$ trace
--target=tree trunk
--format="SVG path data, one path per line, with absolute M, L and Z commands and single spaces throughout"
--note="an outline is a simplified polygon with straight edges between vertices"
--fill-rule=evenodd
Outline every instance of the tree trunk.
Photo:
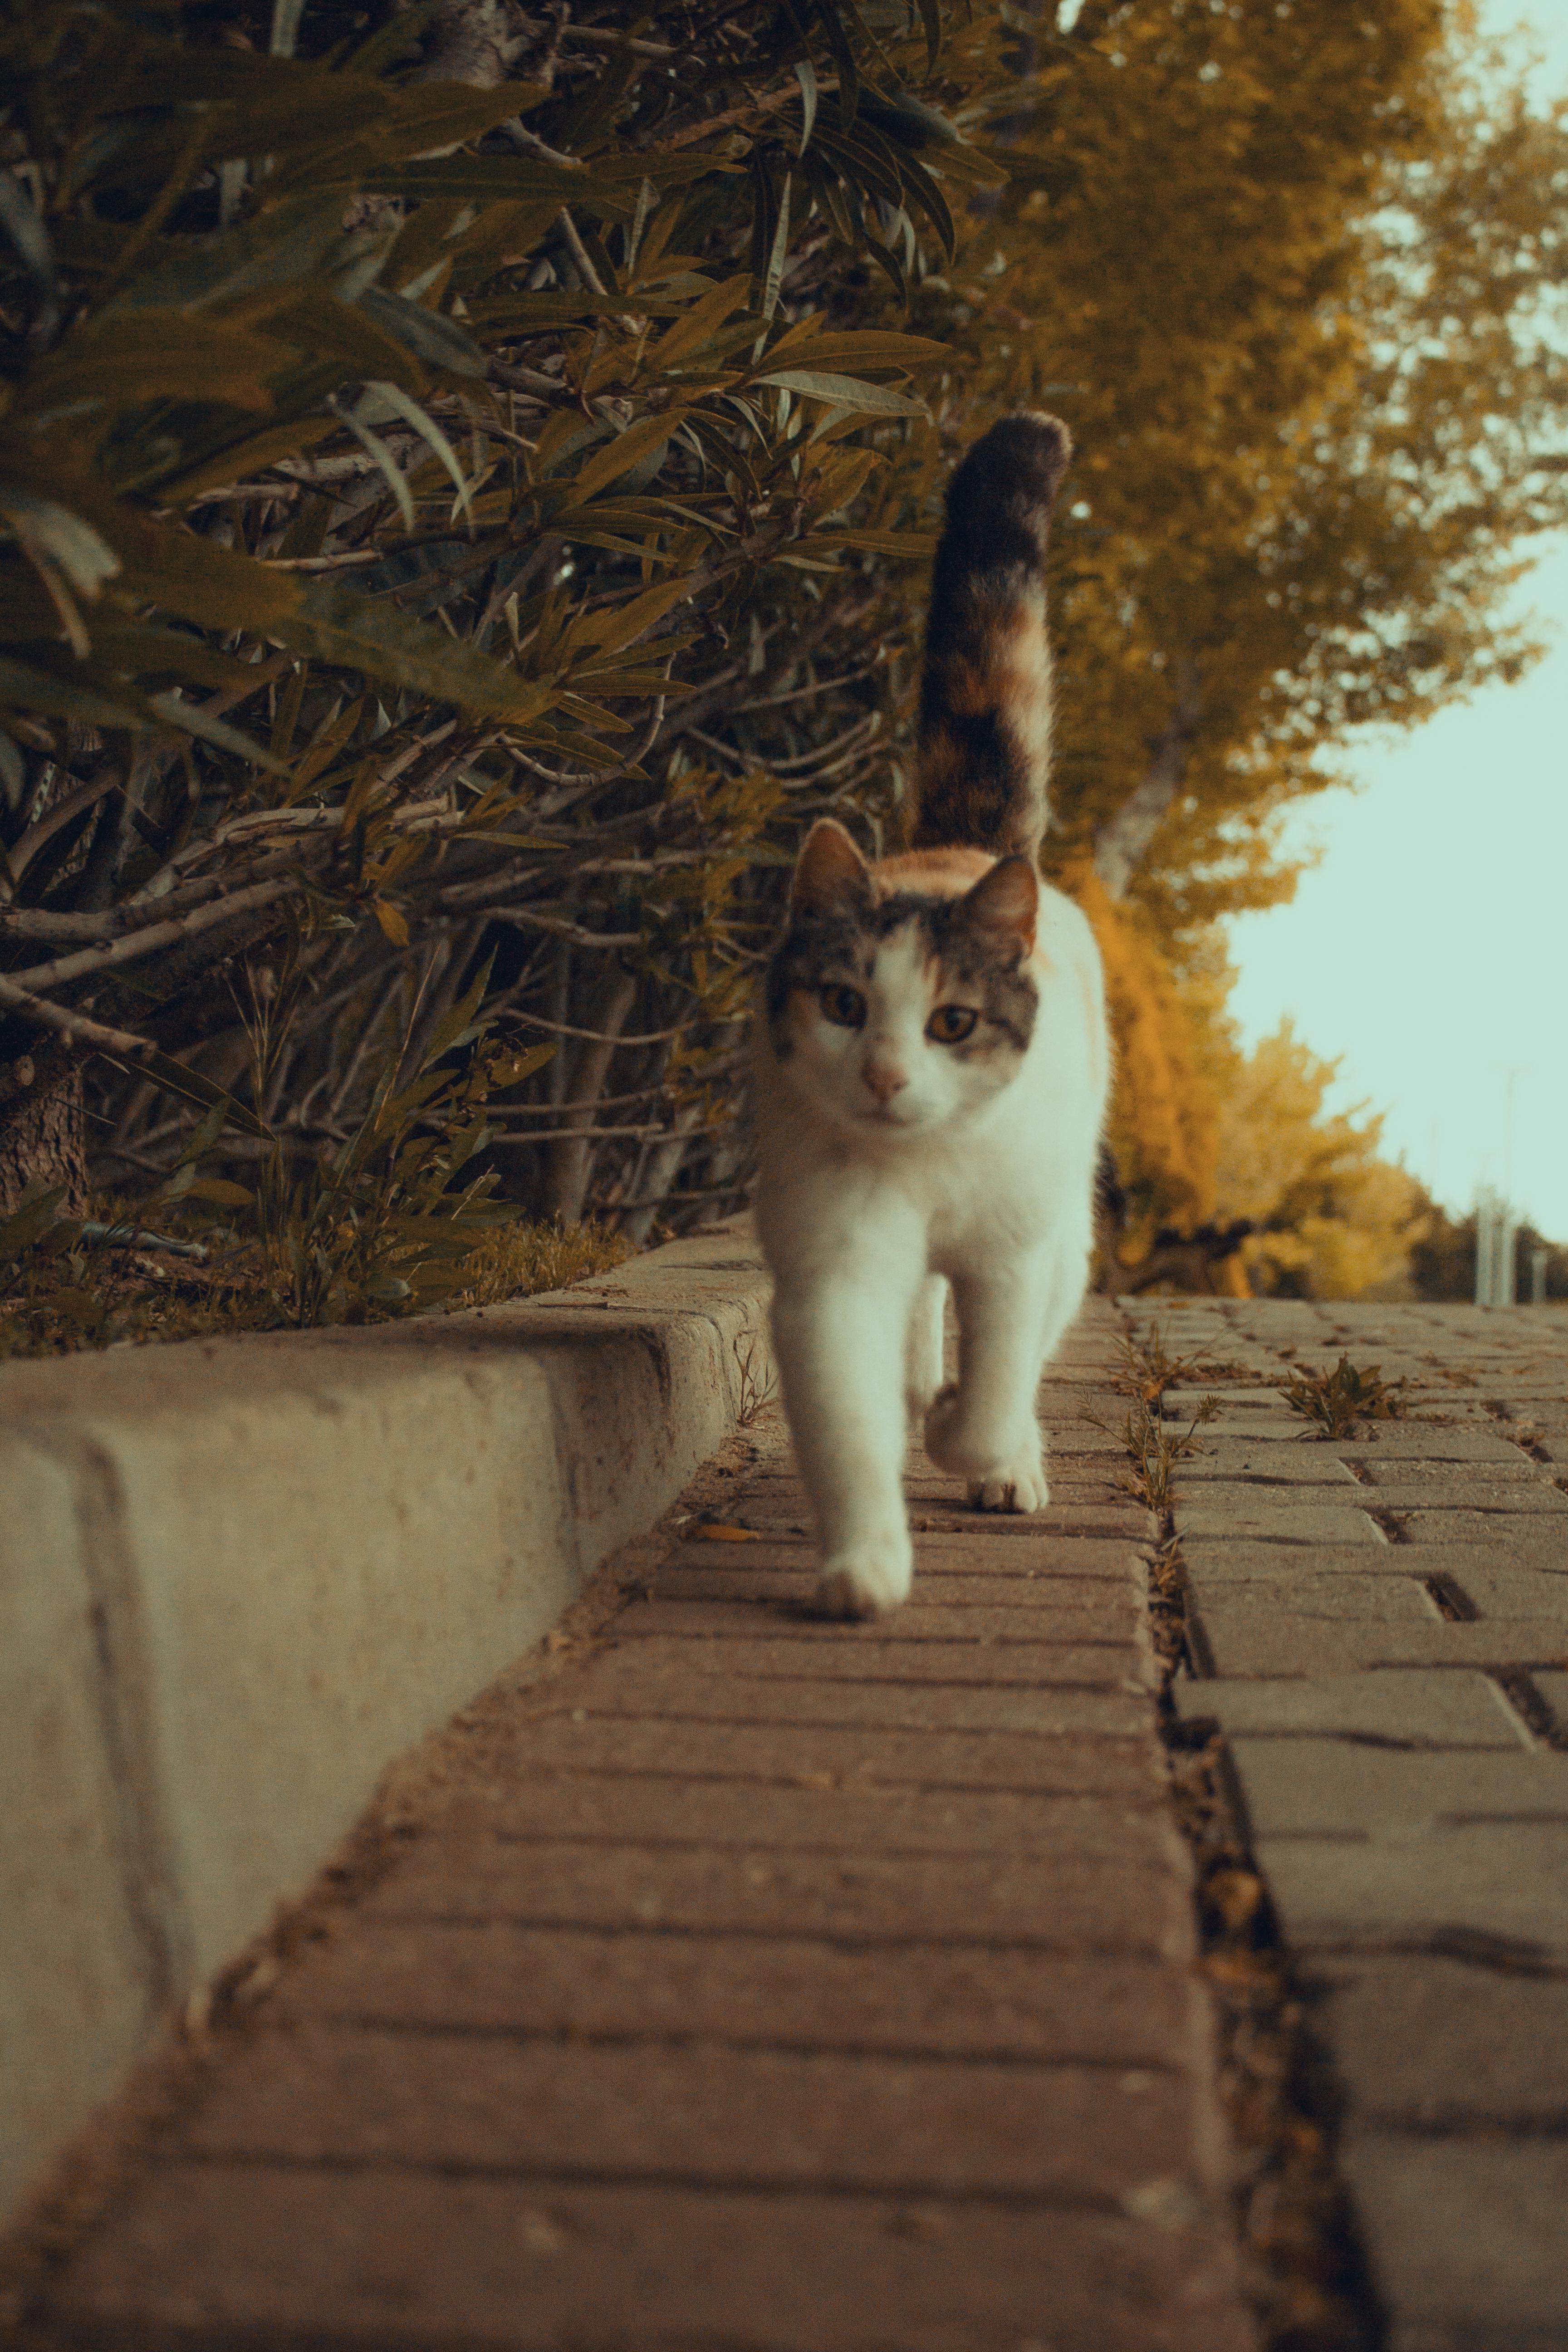
M 1110 898 L 1119 901 L 1182 785 L 1190 750 L 1203 714 L 1196 669 L 1190 661 L 1180 665 L 1177 705 L 1166 728 L 1150 741 L 1151 765 L 1131 797 L 1095 835 L 1093 859 L 1095 871 Z
M 63 1188 L 62 1213 L 84 1216 L 89 1209 L 81 1062 L 67 1051 L 43 1043 L 35 1053 L 0 1066 L 0 1216 L 15 1213 L 28 1185 Z
M 542 1213 L 565 1225 L 580 1222 L 592 1168 L 592 1123 L 594 1110 L 604 1092 L 610 1065 L 637 992 L 637 980 L 633 974 L 614 974 L 600 999 L 601 1012 L 595 1025 L 603 1034 L 584 1044 L 573 1079 L 573 1101 L 565 1106 L 563 1122 L 577 1131 L 545 1145 Z

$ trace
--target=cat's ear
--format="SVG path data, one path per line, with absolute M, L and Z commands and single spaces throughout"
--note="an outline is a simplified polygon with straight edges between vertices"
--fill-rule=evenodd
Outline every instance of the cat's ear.
M 1034 949 L 1039 906 L 1039 882 L 1033 861 L 1019 856 L 1000 859 L 963 898 L 960 908 L 967 929 L 980 936 L 994 952 L 1023 958 Z
M 868 866 L 847 830 L 833 819 L 821 819 L 813 825 L 800 854 L 791 887 L 791 908 L 809 912 L 823 911 L 835 903 L 865 903 L 872 897 Z

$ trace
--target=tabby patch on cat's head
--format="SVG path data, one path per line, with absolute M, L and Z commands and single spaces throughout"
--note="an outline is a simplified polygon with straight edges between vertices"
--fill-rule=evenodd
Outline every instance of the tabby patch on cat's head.
M 1010 1083 L 1030 1043 L 1039 991 L 1028 965 L 1034 948 L 1039 887 L 1031 863 L 963 849 L 913 853 L 869 866 L 842 825 L 825 819 L 809 835 L 793 880 L 790 920 L 769 970 L 766 1005 L 773 1050 L 796 1090 L 833 1118 L 860 1129 L 925 1129 L 979 1107 Z

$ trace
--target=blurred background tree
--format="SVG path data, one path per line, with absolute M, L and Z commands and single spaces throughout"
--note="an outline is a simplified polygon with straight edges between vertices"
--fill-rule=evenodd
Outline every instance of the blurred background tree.
M 3 163 L 0 769 L 0 1208 L 32 1187 L 160 1186 L 215 1102 L 229 1107 L 214 1165 L 247 1181 L 258 1156 L 309 1168 L 348 1152 L 388 1071 L 417 1069 L 473 984 L 520 1052 L 466 1097 L 465 1156 L 521 1207 L 565 1222 L 594 1210 L 634 1243 L 737 1202 L 747 1175 L 737 1098 L 744 1005 L 802 827 L 833 808 L 874 847 L 901 826 L 923 576 L 950 460 L 998 411 L 1022 401 L 1064 414 L 1079 444 L 1053 559 L 1062 697 L 1050 870 L 1083 900 L 1105 948 L 1122 1075 L 1112 1129 L 1133 1260 L 1160 1231 L 1245 1215 L 1258 1283 L 1358 1288 L 1405 1257 L 1419 1218 L 1364 1121 L 1322 1119 L 1326 1072 L 1286 1035 L 1243 1056 L 1225 1027 L 1222 918 L 1289 894 L 1279 817 L 1329 782 L 1347 728 L 1410 723 L 1531 656 L 1501 608 L 1533 535 L 1563 520 L 1564 113 L 1536 115 L 1483 57 L 1460 0 L 1202 5 L 1189 0 L 952 11 L 942 0 L 656 0 L 642 15 L 484 1 L 10 4 L 0 34 L 12 109 Z
M 1291 1188 L 1267 1203 L 1238 1171 L 1271 1162 L 1283 1063 L 1316 1095 L 1300 1047 L 1272 1040 L 1247 1066 L 1213 1032 L 1226 978 L 1216 920 L 1289 896 L 1297 870 L 1275 848 L 1281 813 L 1341 779 L 1333 755 L 1352 726 L 1415 724 L 1490 678 L 1517 677 L 1535 648 L 1503 610 L 1535 535 L 1562 524 L 1568 374 L 1561 330 L 1568 188 L 1568 110 L 1536 115 L 1476 37 L 1470 11 L 1419 0 L 1363 13 L 1311 5 L 1214 8 L 1162 3 L 1079 12 L 1095 66 L 1081 71 L 1069 42 L 1039 28 L 1028 47 L 1040 100 L 1010 153 L 1014 174 L 953 280 L 946 329 L 999 397 L 1049 401 L 1072 421 L 1081 453 L 1058 532 L 1057 621 L 1062 668 L 1056 833 L 1047 857 L 1091 913 L 1107 953 L 1123 1074 L 1111 1134 L 1129 1210 L 1121 1253 L 1138 1263 L 1159 1230 L 1255 1215 L 1277 1229 L 1245 1253 L 1258 1281 L 1346 1292 L 1389 1278 L 1409 1254 L 1405 1179 L 1366 1179 L 1332 1248 Z M 1326 1125 L 1325 1165 L 1343 1154 L 1342 1121 Z M 1238 1121 L 1262 1123 L 1245 1150 Z

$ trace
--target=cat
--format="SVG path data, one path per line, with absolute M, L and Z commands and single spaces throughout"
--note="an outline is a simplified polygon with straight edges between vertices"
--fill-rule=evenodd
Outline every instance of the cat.
M 970 450 L 952 477 L 932 575 L 918 730 L 916 812 L 909 851 L 868 863 L 843 825 L 826 818 L 811 828 L 794 873 L 787 921 L 769 964 L 755 1030 L 753 1094 L 759 1160 L 755 1218 L 774 1283 L 773 1329 L 790 1432 L 816 1518 L 822 1557 L 816 1607 L 832 1617 L 874 1618 L 908 1598 L 914 1562 L 901 1481 L 910 1425 L 981 1511 L 1037 1511 L 1048 1495 L 1036 1396 L 1044 1365 L 1082 1302 L 1092 1245 L 1093 1192 L 1110 1066 L 1100 954 L 1082 912 L 1038 878 L 1037 859 L 1047 822 L 1052 698 L 1043 571 L 1051 507 L 1072 450 L 1066 426 L 1047 415 L 1018 412 L 999 421 Z M 943 1386 L 943 1322 L 950 1285 L 959 1322 L 959 1377 Z

